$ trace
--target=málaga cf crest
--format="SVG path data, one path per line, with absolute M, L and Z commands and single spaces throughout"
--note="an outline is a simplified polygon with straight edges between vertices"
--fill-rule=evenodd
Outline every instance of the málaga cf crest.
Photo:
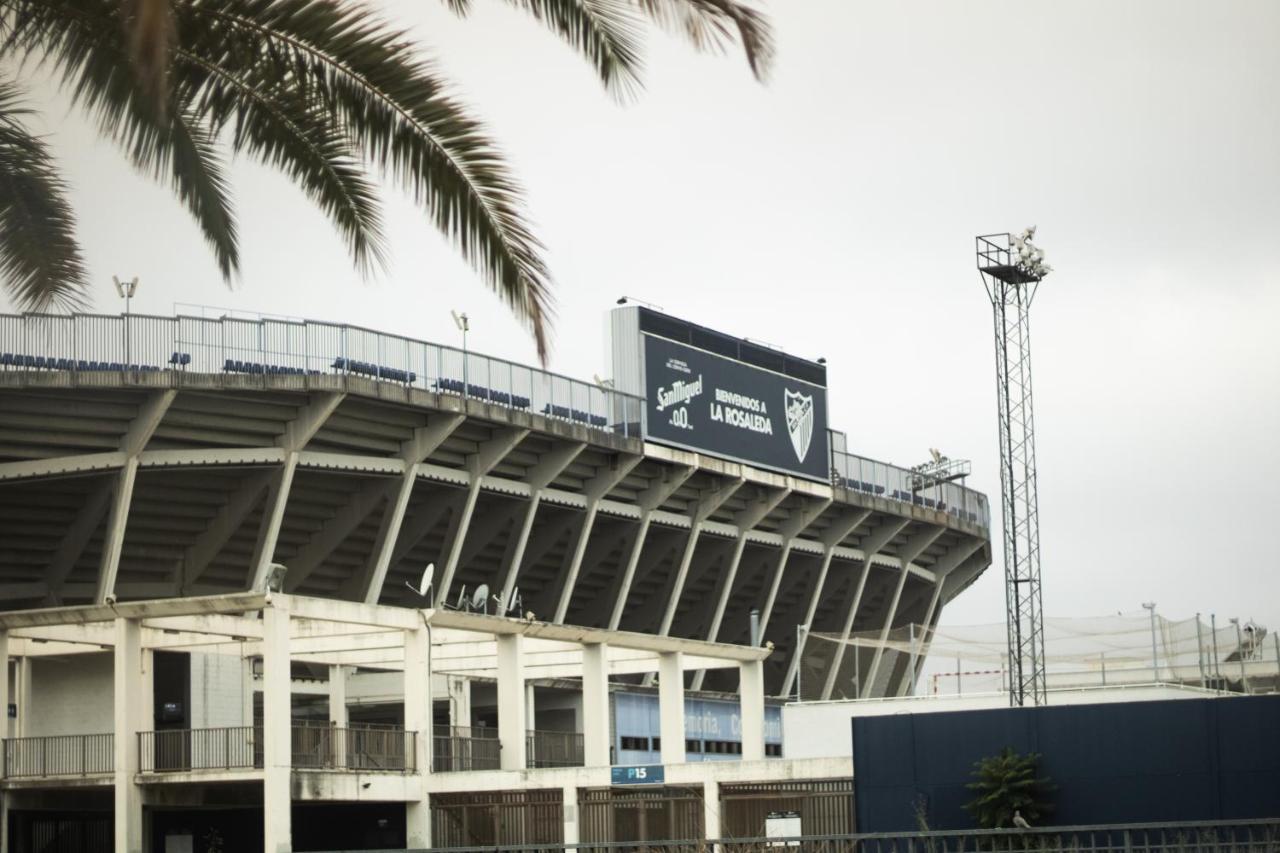
M 809 449 L 814 429 L 814 405 L 813 396 L 785 390 L 785 409 L 786 422 L 791 441 L 799 462 L 803 464 Z

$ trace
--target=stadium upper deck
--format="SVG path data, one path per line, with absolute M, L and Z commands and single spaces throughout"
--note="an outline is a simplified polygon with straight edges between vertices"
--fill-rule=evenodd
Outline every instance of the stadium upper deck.
M 284 563 L 288 592 L 391 604 L 416 602 L 406 584 L 434 561 L 436 603 L 468 602 L 484 584 L 489 612 L 531 613 L 539 620 L 742 643 L 748 642 L 748 612 L 760 609 L 763 638 L 779 648 L 766 664 L 769 693 L 786 694 L 794 687 L 796 625 L 829 632 L 884 630 L 909 621 L 929 622 L 990 563 L 987 502 L 982 494 L 953 483 L 923 488 L 911 471 L 848 454 L 822 419 L 822 480 L 660 444 L 646 427 L 645 398 L 457 349 L 349 326 L 268 319 L 77 315 L 0 316 L 0 601 L 3 608 L 223 592 L 262 586 L 272 562 Z M 860 660 L 834 659 L 833 695 L 882 695 L 906 689 L 907 669 L 871 654 Z

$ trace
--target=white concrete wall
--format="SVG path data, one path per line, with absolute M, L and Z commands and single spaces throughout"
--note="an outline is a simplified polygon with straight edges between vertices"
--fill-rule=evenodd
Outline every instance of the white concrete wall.
M 30 711 L 24 730 L 25 736 L 39 736 L 104 733 L 112 731 L 114 698 L 112 677 L 113 665 L 111 651 L 62 657 L 34 658 Z
M 852 722 L 853 717 L 961 711 L 1008 707 L 1008 696 L 1004 693 L 985 694 L 925 696 L 855 701 L 792 703 L 783 706 L 782 715 L 784 752 L 788 758 L 813 758 L 852 755 Z M 1150 684 L 1138 686 L 1049 691 L 1049 703 L 1053 705 L 1093 704 L 1171 699 L 1190 699 L 1232 694 L 1179 686 Z
M 243 671 L 244 662 L 239 656 L 192 653 L 190 657 L 190 728 L 215 728 L 251 725 L 252 721 L 244 719 L 246 704 Z

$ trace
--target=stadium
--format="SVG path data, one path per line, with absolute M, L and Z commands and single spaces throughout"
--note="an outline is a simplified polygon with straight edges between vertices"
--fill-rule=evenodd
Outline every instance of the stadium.
M 609 380 L 586 382 L 441 345 L 329 322 L 238 316 L 0 315 L 0 657 L 6 658 L 3 834 L 11 850 L 42 848 L 156 850 L 274 850 L 554 843 L 762 834 L 765 813 L 803 811 L 807 831 L 849 832 L 848 759 L 788 759 L 778 712 L 787 696 L 825 699 L 903 696 L 914 681 L 927 648 L 884 653 L 895 627 L 929 625 L 991 562 L 987 499 L 961 484 L 947 459 L 909 469 L 861 458 L 828 423 L 826 366 L 629 303 L 609 313 Z M 881 633 L 881 644 L 827 643 L 805 651 L 807 632 L 844 637 Z

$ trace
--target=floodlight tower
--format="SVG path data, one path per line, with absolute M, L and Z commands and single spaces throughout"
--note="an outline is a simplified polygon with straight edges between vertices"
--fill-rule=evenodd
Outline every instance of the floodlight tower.
M 1016 235 L 1004 233 L 976 237 L 977 264 L 993 307 L 994 320 L 1001 461 L 1003 546 L 1006 588 L 1010 705 L 1046 704 L 1046 681 L 1040 567 L 1037 484 L 1031 378 L 1029 311 L 1039 284 L 1051 269 L 1043 263 L 1043 251 L 1032 244 L 1035 228 L 1031 227 Z

